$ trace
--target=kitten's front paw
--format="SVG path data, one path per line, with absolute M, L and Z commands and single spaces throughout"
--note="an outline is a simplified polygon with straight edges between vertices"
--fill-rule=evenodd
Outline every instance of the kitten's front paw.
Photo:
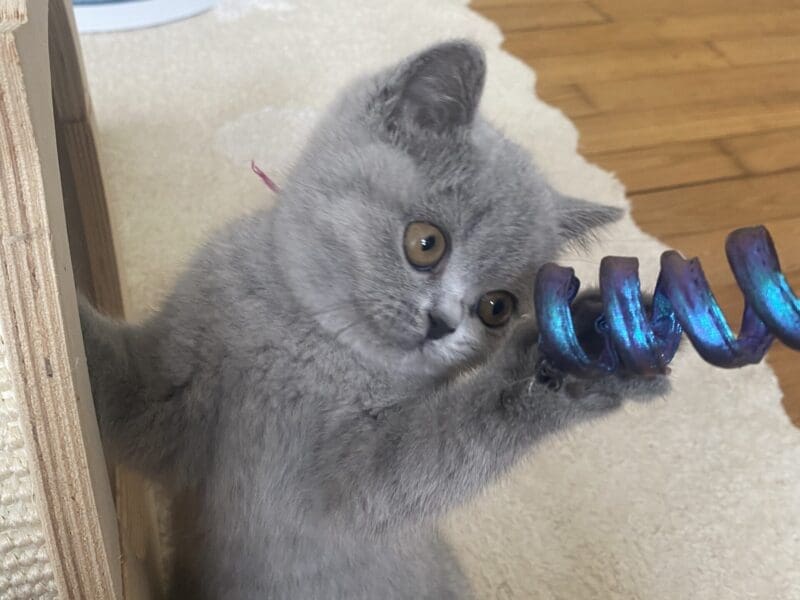
M 628 372 L 621 366 L 618 372 L 609 376 L 593 380 L 578 379 L 562 372 L 551 365 L 543 356 L 538 362 L 536 369 L 536 380 L 552 390 L 563 390 L 569 396 L 576 399 L 588 399 L 593 398 L 601 404 L 617 404 L 626 399 L 642 401 L 665 396 L 669 391 L 671 386 L 668 377 L 663 375 L 645 376 Z M 589 356 L 598 356 L 605 349 L 606 339 L 596 328 L 597 319 L 603 314 L 603 304 L 600 290 L 589 290 L 576 298 L 572 306 L 573 322 L 577 338 Z M 644 295 L 643 300 L 644 307 L 649 311 L 652 304 L 652 296 Z
M 594 289 L 580 294 L 573 302 L 571 308 L 575 333 L 581 345 L 589 356 L 598 356 L 605 347 L 605 337 L 597 331 L 596 324 L 598 319 L 603 313 L 603 305 L 600 290 Z

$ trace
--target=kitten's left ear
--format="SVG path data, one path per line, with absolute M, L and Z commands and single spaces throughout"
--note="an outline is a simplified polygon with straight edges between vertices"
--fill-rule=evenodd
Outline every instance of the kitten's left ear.
M 485 63 L 483 51 L 475 44 L 465 41 L 451 41 L 434 46 L 402 63 L 390 77 L 383 91 L 382 98 L 385 102 L 387 125 L 391 128 L 406 128 L 410 125 L 440 133 L 462 126 L 471 124 L 477 111 L 485 79 Z
M 556 208 L 558 216 L 559 233 L 566 243 L 573 242 L 583 243 L 598 228 L 618 221 L 625 212 L 619 208 L 598 204 L 584 200 L 556 194 Z

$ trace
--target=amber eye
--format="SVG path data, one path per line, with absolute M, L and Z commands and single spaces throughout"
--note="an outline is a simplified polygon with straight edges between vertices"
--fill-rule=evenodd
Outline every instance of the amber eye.
M 441 260 L 446 250 L 446 240 L 442 231 L 432 224 L 425 222 L 411 222 L 406 229 L 404 239 L 404 248 L 407 259 L 411 265 L 418 269 L 424 270 L 432 268 Z
M 510 319 L 516 303 L 516 298 L 510 293 L 502 290 L 488 292 L 479 301 L 477 311 L 482 322 L 489 327 L 499 327 L 505 325 Z

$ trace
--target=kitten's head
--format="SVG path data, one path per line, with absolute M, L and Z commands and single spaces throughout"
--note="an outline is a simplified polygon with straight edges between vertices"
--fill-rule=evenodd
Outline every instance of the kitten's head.
M 616 220 L 619 210 L 560 196 L 538 174 L 527 153 L 476 114 L 486 73 L 483 52 L 468 42 L 451 42 L 435 46 L 375 76 L 357 82 L 345 91 L 315 132 L 288 183 L 277 211 L 277 228 L 293 293 L 328 331 L 363 354 L 407 372 L 441 374 L 481 359 L 500 343 L 522 313 L 532 313 L 532 285 L 537 268 L 554 257 L 565 243 L 581 239 L 592 228 Z

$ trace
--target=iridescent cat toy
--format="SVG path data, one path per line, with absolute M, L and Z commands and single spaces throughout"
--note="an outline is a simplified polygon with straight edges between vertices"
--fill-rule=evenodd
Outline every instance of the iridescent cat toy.
M 631 374 L 664 374 L 677 349 L 684 330 L 703 360 L 720 367 L 733 368 L 760 362 L 776 337 L 793 349 L 800 350 L 800 302 L 782 274 L 773 242 L 766 228 L 759 226 L 734 230 L 726 240 L 726 253 L 737 283 L 746 298 L 740 334 L 736 336 L 726 321 L 697 259 L 686 260 L 674 251 L 666 251 L 661 258 L 661 270 L 654 293 L 651 315 L 644 308 L 640 291 L 637 258 L 607 257 L 601 261 L 600 284 L 604 313 L 597 319 L 595 327 L 605 340 L 604 350 L 598 356 L 590 357 L 577 340 L 569 306 L 580 288 L 573 269 L 549 263 L 539 271 L 535 284 L 534 299 L 540 331 L 540 351 L 550 365 L 563 372 L 584 378 L 598 378 L 614 373 L 623 368 Z

